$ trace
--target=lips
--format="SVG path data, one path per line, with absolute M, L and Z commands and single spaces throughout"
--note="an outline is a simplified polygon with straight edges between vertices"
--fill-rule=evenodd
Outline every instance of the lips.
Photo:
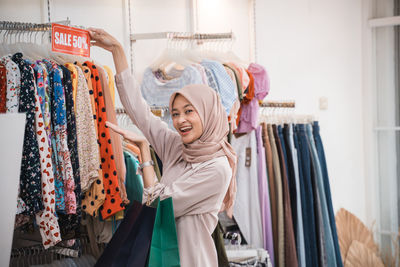
M 184 127 L 180 127 L 179 130 L 180 134 L 183 136 L 187 135 L 191 132 L 192 128 L 191 126 L 182 126 Z

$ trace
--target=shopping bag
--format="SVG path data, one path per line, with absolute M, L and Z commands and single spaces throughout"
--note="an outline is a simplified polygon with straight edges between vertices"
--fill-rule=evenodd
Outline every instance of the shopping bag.
M 154 225 L 149 258 L 148 267 L 180 267 L 180 261 L 178 244 L 176 228 L 174 215 L 172 198 L 167 198 L 167 199 L 160 201 L 158 205 L 157 212 Z
M 94 267 L 126 267 L 130 266 L 135 267 L 145 267 L 147 262 L 156 214 L 156 208 L 145 206 L 140 203 L 135 201 L 129 209 L 120 225 Z

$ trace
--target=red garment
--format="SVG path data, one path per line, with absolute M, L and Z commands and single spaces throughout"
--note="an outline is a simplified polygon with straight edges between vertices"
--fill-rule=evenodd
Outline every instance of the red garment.
M 103 176 L 103 183 L 106 196 L 103 205 L 99 208 L 103 219 L 105 219 L 124 209 L 119 191 L 118 179 L 114 157 L 113 148 L 111 144 L 110 133 L 109 129 L 105 124 L 107 120 L 105 102 L 98 71 L 95 65 L 89 61 L 87 61 L 82 65 L 90 67 L 91 73 L 91 78 L 95 102 L 96 115 L 98 130 L 98 142 L 100 147 L 101 165 Z
M 6 113 L 7 110 L 6 103 L 7 83 L 6 72 L 6 67 L 2 64 L 0 64 L 0 113 Z
M 252 74 L 247 70 L 246 71 L 250 79 L 249 85 L 247 89 L 247 93 L 244 96 L 242 101 L 241 102 L 241 106 L 237 114 L 236 123 L 237 127 L 239 124 L 239 123 L 242 111 L 242 105 L 244 105 L 249 104 L 254 97 L 255 96 L 254 79 Z

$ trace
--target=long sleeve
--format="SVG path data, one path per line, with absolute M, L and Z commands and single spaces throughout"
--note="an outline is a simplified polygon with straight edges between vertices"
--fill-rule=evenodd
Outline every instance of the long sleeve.
M 126 70 L 116 75 L 116 84 L 121 101 L 127 113 L 135 125 L 141 130 L 143 134 L 153 147 L 158 155 L 164 163 L 168 161 L 172 160 L 171 155 L 178 156 L 177 153 L 172 152 L 182 150 L 176 145 L 179 141 L 180 137 L 177 133 L 168 128 L 168 125 L 159 118 L 152 114 L 150 108 L 145 100 L 142 96 L 140 89 L 134 77 L 130 73 L 128 68 Z
M 231 169 L 226 157 L 220 157 L 210 161 L 196 165 L 193 173 L 186 173 L 168 186 L 162 183 L 157 183 L 152 187 L 144 188 L 142 203 L 152 202 L 158 197 L 162 200 L 171 197 L 173 198 L 174 213 L 176 218 L 187 215 L 195 215 L 213 212 L 217 212 L 221 206 L 224 195 L 229 185 L 232 174 Z

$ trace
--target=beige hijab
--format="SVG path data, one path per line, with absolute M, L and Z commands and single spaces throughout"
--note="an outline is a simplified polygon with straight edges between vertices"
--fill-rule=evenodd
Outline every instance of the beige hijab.
M 221 210 L 226 210 L 229 217 L 232 217 L 233 207 L 236 191 L 236 181 L 235 177 L 236 173 L 237 157 L 235 152 L 231 145 L 227 142 L 227 135 L 229 131 L 227 116 L 224 108 L 221 103 L 219 95 L 211 88 L 203 84 L 196 84 L 186 86 L 171 95 L 169 107 L 172 111 L 172 104 L 178 93 L 183 96 L 191 103 L 198 113 L 202 122 L 203 128 L 203 132 L 199 139 L 190 144 L 183 144 L 183 148 L 182 155 L 184 160 L 188 162 L 195 163 L 203 162 L 218 157 L 226 155 L 232 170 L 232 178 L 227 192 L 226 193 Z

